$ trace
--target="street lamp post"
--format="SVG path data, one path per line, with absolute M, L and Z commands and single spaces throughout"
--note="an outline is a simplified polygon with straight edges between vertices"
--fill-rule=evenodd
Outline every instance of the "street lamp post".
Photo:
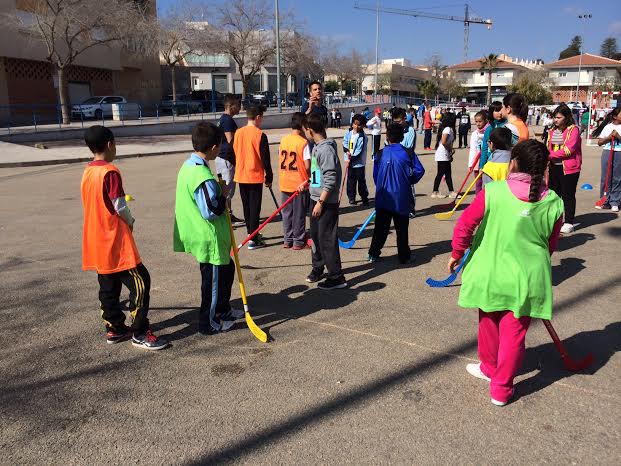
M 583 30 L 583 36 L 581 42 L 579 62 L 578 76 L 576 90 L 576 95 L 575 97 L 576 101 L 579 101 L 579 92 L 581 73 L 582 60 L 583 50 L 584 38 L 585 34 L 584 33 L 585 29 L 584 22 L 582 22 Z M 578 15 L 578 19 L 585 20 L 589 19 L 593 16 L 590 14 L 581 14 L 583 15 Z
M 279 4 L 278 0 L 275 0 L 275 13 L 276 53 L 277 91 L 276 93 L 277 97 L 278 112 L 282 114 L 281 88 L 281 84 L 280 47 L 279 19 Z
M 378 79 L 379 51 L 379 16 L 380 0 L 377 0 L 376 7 L 376 37 L 375 64 L 374 87 L 374 101 L 377 102 Z

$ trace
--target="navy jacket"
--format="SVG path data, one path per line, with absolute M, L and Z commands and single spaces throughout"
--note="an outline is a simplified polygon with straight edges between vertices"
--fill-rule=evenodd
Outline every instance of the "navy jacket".
M 413 163 L 411 158 L 401 144 L 391 144 L 384 147 L 375 157 L 374 164 L 373 176 L 376 187 L 375 205 L 377 209 L 386 210 L 402 216 L 408 216 L 410 211 L 410 201 L 412 194 L 411 188 L 413 171 Z

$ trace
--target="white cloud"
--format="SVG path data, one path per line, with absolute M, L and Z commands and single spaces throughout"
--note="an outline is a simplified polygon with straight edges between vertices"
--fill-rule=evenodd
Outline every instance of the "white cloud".
M 613 34 L 621 34 L 621 21 L 619 20 L 615 21 L 613 21 L 608 27 L 608 31 Z

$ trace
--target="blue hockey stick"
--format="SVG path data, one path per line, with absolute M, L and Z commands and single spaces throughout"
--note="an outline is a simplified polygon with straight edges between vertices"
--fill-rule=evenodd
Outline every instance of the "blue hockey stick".
M 344 242 L 339 239 L 339 246 L 342 248 L 349 249 L 353 247 L 356 241 L 360 236 L 362 232 L 368 225 L 372 221 L 375 216 L 376 212 L 374 209 L 372 212 L 359 229 L 351 240 L 347 242 Z
M 433 288 L 445 287 L 450 285 L 456 280 L 457 276 L 465 264 L 468 258 L 471 249 L 467 249 L 465 253 L 459 266 L 455 269 L 454 273 L 450 274 L 446 279 L 442 280 L 435 280 L 429 277 L 426 281 L 426 284 Z

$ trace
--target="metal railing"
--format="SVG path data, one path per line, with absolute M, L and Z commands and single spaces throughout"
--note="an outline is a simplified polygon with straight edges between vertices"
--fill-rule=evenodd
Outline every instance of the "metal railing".
M 198 120 L 217 121 L 222 113 L 222 104 L 217 102 L 217 107 L 220 111 L 212 112 L 212 102 L 196 101 L 165 101 L 158 104 L 123 103 L 102 105 L 73 105 L 69 107 L 71 120 L 69 124 L 64 124 L 60 105 L 48 104 L 20 104 L 0 107 L 0 135 L 10 135 L 18 132 L 22 133 L 83 128 L 97 124 L 112 126 L 139 125 L 157 123 L 174 123 L 179 121 Z M 348 108 L 354 105 L 376 105 L 393 106 L 421 105 L 423 98 L 391 95 L 362 95 L 360 96 L 326 96 L 324 102 L 328 108 Z M 284 111 L 298 111 L 303 107 L 290 101 L 288 106 L 283 105 Z M 266 109 L 267 115 L 278 112 L 277 106 L 271 106 Z M 433 99 L 427 99 L 432 106 L 442 103 Z M 459 105 L 459 103 L 442 102 L 446 105 Z

